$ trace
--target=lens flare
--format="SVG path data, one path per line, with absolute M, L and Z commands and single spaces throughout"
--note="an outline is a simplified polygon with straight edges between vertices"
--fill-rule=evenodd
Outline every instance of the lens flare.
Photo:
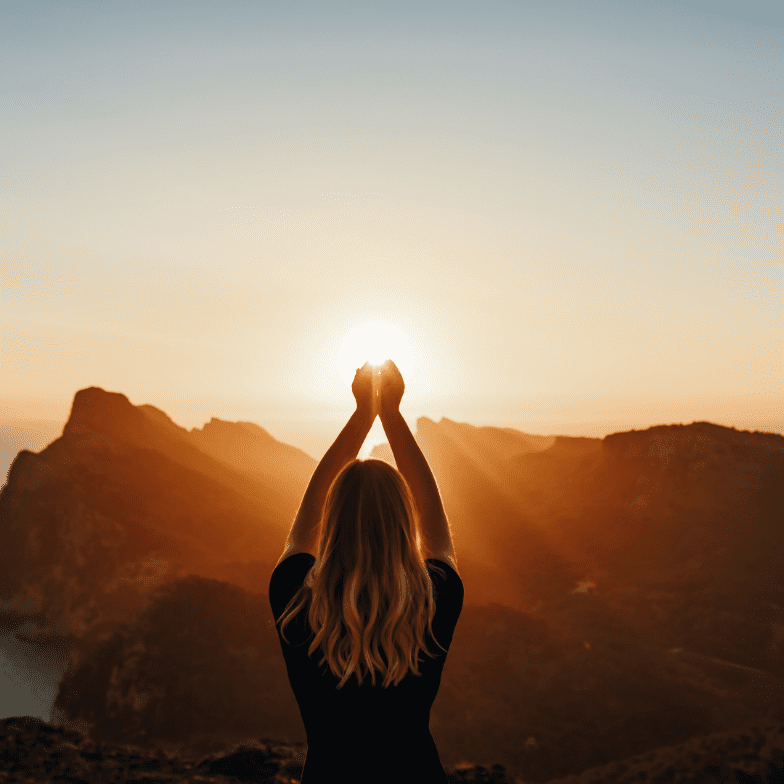
M 368 361 L 375 365 L 380 365 L 387 359 L 394 361 L 404 378 L 409 376 L 414 366 L 414 350 L 408 337 L 401 329 L 387 322 L 377 321 L 367 321 L 355 327 L 345 334 L 339 345 L 336 358 L 339 372 L 343 381 L 348 384 L 353 380 L 356 369 Z

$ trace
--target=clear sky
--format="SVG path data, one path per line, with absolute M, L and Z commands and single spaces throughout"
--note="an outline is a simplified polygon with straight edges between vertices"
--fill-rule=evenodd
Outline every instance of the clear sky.
M 75 390 L 94 384 L 158 406 L 187 428 L 214 417 L 251 420 L 318 456 L 352 402 L 336 360 L 345 333 L 371 319 L 389 324 L 406 334 L 414 356 L 403 413 L 544 431 L 568 423 L 608 423 L 603 431 L 701 419 L 753 429 L 781 429 L 784 313 L 781 69 L 783 16 L 775 2 L 596 0 L 441 2 L 190 2 L 186 0 L 0 2 L 0 271 L 2 275 L 0 421 L 65 420 Z

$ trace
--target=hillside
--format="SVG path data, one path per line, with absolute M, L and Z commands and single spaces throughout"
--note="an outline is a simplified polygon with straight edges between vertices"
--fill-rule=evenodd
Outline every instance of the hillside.
M 416 435 L 441 487 L 458 554 L 472 551 L 497 569 L 496 581 L 506 592 L 498 601 L 525 611 L 534 610 L 575 630 L 583 622 L 571 609 L 575 601 L 571 592 L 581 585 L 608 614 L 637 634 L 656 639 L 663 648 L 682 648 L 784 676 L 784 530 L 780 509 L 784 508 L 784 437 L 776 434 L 752 433 L 703 422 L 662 426 L 592 439 L 557 437 L 549 449 L 522 451 L 491 469 L 482 456 L 496 439 L 490 429 L 419 419 Z M 482 450 L 476 446 L 483 429 L 486 434 Z
M 190 573 L 227 579 L 250 588 L 265 590 L 269 572 L 277 559 L 315 462 L 308 455 L 275 440 L 259 427 L 213 421 L 201 431 L 187 431 L 175 425 L 164 413 L 150 406 L 133 406 L 124 395 L 91 388 L 77 392 L 63 435 L 37 454 L 22 450 L 14 461 L 0 499 L 2 546 L 0 550 L 0 610 L 11 618 L 30 617 L 44 632 L 80 639 L 105 632 L 143 605 L 148 592 L 158 585 Z
M 416 436 L 436 474 L 452 526 L 466 599 L 431 715 L 431 730 L 445 765 L 498 764 L 527 782 L 543 782 L 764 720 L 784 723 L 782 535 L 784 437 L 700 423 L 662 426 L 594 439 L 531 436 L 512 430 L 419 419 Z M 125 396 L 93 388 L 79 392 L 62 436 L 39 453 L 19 453 L 0 497 L 0 596 L 7 619 L 29 621 L 20 631 L 74 644 L 71 666 L 62 679 L 56 705 L 58 721 L 86 728 L 93 740 L 154 749 L 165 743 L 205 755 L 252 737 L 304 743 L 304 731 L 291 693 L 266 597 L 267 583 L 314 462 L 252 423 L 212 422 L 188 432 L 151 406 L 132 406 Z

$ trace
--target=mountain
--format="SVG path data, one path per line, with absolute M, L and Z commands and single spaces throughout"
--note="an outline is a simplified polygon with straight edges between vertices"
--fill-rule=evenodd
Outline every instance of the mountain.
M 461 570 L 464 554 L 470 553 L 476 564 L 477 585 L 482 587 L 482 602 L 497 602 L 525 611 L 535 606 L 542 598 L 564 596 L 582 577 L 582 571 L 549 542 L 549 532 L 533 519 L 526 505 L 520 503 L 518 478 L 513 469 L 514 461 L 523 457 L 537 458 L 548 453 L 561 456 L 573 466 L 600 448 L 599 439 L 575 439 L 551 436 L 531 436 L 506 429 L 487 427 L 479 428 L 443 419 L 437 424 L 424 416 L 417 421 L 416 437 L 430 464 L 439 486 L 450 523 Z M 542 476 L 542 483 L 535 488 L 536 493 L 548 493 L 548 477 Z
M 232 423 L 213 418 L 201 428 L 190 430 L 190 442 L 215 459 L 226 463 L 238 471 L 252 474 L 260 480 L 266 480 L 270 486 L 275 488 L 284 504 L 286 516 L 293 519 L 305 488 L 315 468 L 315 461 L 299 449 L 278 441 L 258 425 L 248 422 Z M 143 407 L 146 414 L 148 408 L 158 415 L 163 414 L 150 407 Z
M 300 715 L 290 687 L 266 596 L 229 583 L 192 575 L 158 587 L 150 594 L 147 606 L 135 617 L 117 626 L 109 638 L 95 642 L 63 676 L 52 714 L 68 722 L 86 723 L 94 740 L 154 747 L 162 743 L 192 754 L 209 754 L 248 737 L 297 737 L 302 734 Z
M 443 420 L 437 424 L 424 418 L 417 422 L 417 438 L 440 484 L 458 555 L 471 550 L 497 569 L 497 584 L 504 586 L 501 602 L 524 611 L 535 608 L 574 629 L 582 620 L 569 609 L 581 585 L 604 603 L 609 617 L 619 618 L 638 634 L 657 637 L 663 647 L 679 647 L 784 677 L 784 478 L 784 437 L 777 434 L 741 431 L 705 422 L 661 426 L 609 435 L 602 439 L 556 437 L 550 448 L 521 452 L 490 467 L 482 456 L 500 435 Z
M 386 443 L 375 445 L 371 451 L 370 456 L 371 459 L 376 459 L 384 461 L 397 468 L 396 462 L 390 446 Z
M 48 632 L 80 639 L 106 631 L 144 605 L 148 593 L 157 585 L 191 573 L 228 580 L 255 590 L 265 590 L 271 569 L 278 558 L 315 461 L 295 448 L 278 442 L 257 426 L 213 420 L 201 430 L 186 431 L 153 406 L 133 406 L 124 395 L 91 388 L 77 392 L 63 435 L 37 454 L 22 450 L 14 460 L 0 498 L 2 545 L 0 549 L 0 610 L 13 617 L 30 616 Z
M 595 628 L 590 642 L 543 619 L 498 605 L 466 605 L 457 628 L 429 724 L 444 766 L 455 766 L 467 759 L 487 767 L 498 763 L 525 781 L 540 782 L 715 732 L 717 728 L 742 727 L 757 720 L 766 711 L 762 700 L 749 701 L 748 681 L 770 688 L 772 679 L 754 681 L 754 674 L 733 674 L 731 687 L 701 661 L 666 651 L 619 628 Z M 109 638 L 95 643 L 63 676 L 52 716 L 70 726 L 88 727 L 92 739 L 103 744 L 129 743 L 152 751 L 162 745 L 176 749 L 181 756 L 200 756 L 252 738 L 274 738 L 285 745 L 305 744 L 306 738 L 288 682 L 266 597 L 220 581 L 191 576 L 156 588 L 142 613 L 117 627 Z M 586 614 L 592 613 L 593 596 L 581 595 Z
M 499 763 L 527 782 L 541 782 L 762 720 L 784 723 L 784 590 L 782 504 L 784 437 L 701 422 L 613 434 L 602 439 L 533 436 L 517 431 L 421 418 L 415 434 L 435 473 L 453 531 L 466 598 L 431 716 L 431 729 L 445 765 Z M 304 742 L 304 731 L 288 684 L 266 598 L 267 584 L 314 461 L 251 424 L 213 421 L 187 432 L 156 408 L 132 405 L 124 396 L 93 388 L 78 392 L 62 436 L 39 453 L 19 452 L 0 497 L 0 598 L 7 614 L 29 615 L 41 628 L 76 640 L 79 648 L 59 686 L 58 718 L 108 742 L 224 744 L 261 736 Z

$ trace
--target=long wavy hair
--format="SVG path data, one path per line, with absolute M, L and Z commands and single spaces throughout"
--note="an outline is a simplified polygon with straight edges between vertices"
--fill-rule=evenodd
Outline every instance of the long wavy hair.
M 278 619 L 283 639 L 287 641 L 283 629 L 309 601 L 308 621 L 315 636 L 308 649 L 309 656 L 319 649 L 323 655 L 319 665 L 326 661 L 334 674 L 342 679 L 336 688 L 340 689 L 354 672 L 360 685 L 369 671 L 372 684 L 376 684 L 376 671 L 383 677 L 382 686 L 397 685 L 409 671 L 419 677 L 419 651 L 436 658 L 426 647 L 425 629 L 431 633 L 435 606 L 433 586 L 423 555 L 422 535 L 410 490 L 402 475 L 392 466 L 381 460 L 352 460 L 343 468 L 331 485 L 320 520 L 316 560 L 303 582 Z

